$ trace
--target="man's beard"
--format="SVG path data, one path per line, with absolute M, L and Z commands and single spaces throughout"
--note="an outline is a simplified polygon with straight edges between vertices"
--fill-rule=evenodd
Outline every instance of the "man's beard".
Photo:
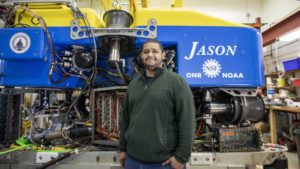
M 145 68 L 148 70 L 155 70 L 157 68 L 162 66 L 162 61 L 159 61 L 161 62 L 154 65 L 148 65 L 144 63 Z M 155 61 L 157 60 L 156 58 Z M 147 59 L 146 60 L 147 62 Z
M 160 61 L 160 63 L 153 65 L 145 65 L 145 68 L 148 70 L 154 70 L 159 67 L 162 67 L 162 63 Z

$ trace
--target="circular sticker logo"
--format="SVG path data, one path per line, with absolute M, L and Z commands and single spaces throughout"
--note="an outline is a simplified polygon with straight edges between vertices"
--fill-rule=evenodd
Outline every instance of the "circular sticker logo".
M 218 76 L 221 71 L 221 66 L 217 60 L 213 59 L 208 59 L 210 60 L 206 60 L 202 66 L 202 69 L 205 75 L 210 78 L 214 78 Z
M 26 34 L 21 32 L 19 33 L 17 33 L 12 36 L 10 40 L 10 47 L 13 52 L 19 54 L 25 53 L 29 48 L 31 43 L 30 37 Z

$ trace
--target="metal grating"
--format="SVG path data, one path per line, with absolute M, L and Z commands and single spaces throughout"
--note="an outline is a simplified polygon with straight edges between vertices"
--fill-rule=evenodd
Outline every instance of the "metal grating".
M 122 87 L 115 87 L 96 89 L 94 91 L 94 119 L 93 117 L 94 125 L 94 135 L 93 133 L 94 139 L 92 140 L 109 140 L 116 141 L 119 139 L 120 125 L 120 119 L 125 98 L 126 92 L 127 87 L 126 87 L 120 86 Z

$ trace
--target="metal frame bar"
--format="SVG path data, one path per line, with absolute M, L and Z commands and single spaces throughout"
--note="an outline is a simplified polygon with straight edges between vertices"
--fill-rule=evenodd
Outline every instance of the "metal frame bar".
M 157 35 L 157 24 L 155 19 L 151 18 L 148 23 L 147 27 L 145 28 L 92 28 L 86 29 L 81 27 L 80 24 L 79 20 L 74 19 L 71 23 L 70 32 L 70 37 L 75 40 L 77 39 L 81 39 L 90 38 L 92 35 L 96 37 L 111 35 L 117 35 L 115 36 L 121 35 L 125 36 L 138 37 L 153 39 L 155 39 Z M 91 30 L 92 34 L 90 32 Z
M 278 23 L 265 31 L 262 33 L 263 39 L 263 46 L 266 46 L 274 42 L 282 35 L 298 27 L 300 27 L 300 9 L 294 13 Z

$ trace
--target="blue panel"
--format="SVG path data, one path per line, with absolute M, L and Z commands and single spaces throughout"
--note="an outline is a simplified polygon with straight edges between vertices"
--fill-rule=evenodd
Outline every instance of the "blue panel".
M 165 46 L 174 45 L 177 50 L 177 59 L 178 73 L 185 78 L 190 86 L 207 87 L 255 87 L 264 85 L 263 66 L 261 37 L 259 32 L 251 28 L 241 27 L 212 27 L 190 26 L 158 26 L 158 40 L 163 42 Z M 0 60 L 0 86 L 17 86 L 40 87 L 82 88 L 85 84 L 84 81 L 76 77 L 68 78 L 65 82 L 57 84 L 51 83 L 48 76 L 49 68 L 51 62 L 49 52 L 45 52 L 45 37 L 39 28 L 8 28 L 0 31 L 18 29 L 33 38 L 34 32 L 39 32 L 36 38 L 31 39 L 31 47 L 23 54 L 37 52 L 39 55 L 28 56 L 25 60 L 19 59 L 7 59 L 17 57 L 15 54 L 5 54 L 4 60 Z M 94 47 L 91 39 L 77 40 L 70 39 L 70 27 L 50 27 L 49 31 L 52 38 L 54 47 L 57 52 L 69 49 L 71 45 L 82 45 L 88 48 Z M 9 46 L 4 46 L 9 44 L 12 35 L 3 35 L 0 48 L 4 52 L 8 52 Z M 126 56 L 126 72 L 132 74 L 133 70 L 131 63 L 131 56 Z M 137 38 L 136 47 L 140 47 L 143 39 Z M 103 84 L 104 79 L 98 78 L 96 84 Z M 115 81 L 120 82 L 120 78 L 115 77 Z M 105 65 L 101 64 L 99 66 L 105 68 Z M 47 53 L 46 57 L 42 53 Z M 45 62 L 44 58 L 48 58 Z M 35 45 L 34 49 L 32 45 Z M 54 73 L 54 77 L 57 78 Z
M 48 75 L 50 64 L 49 62 L 29 61 L 17 62 L 13 62 L 3 61 L 4 60 L 0 61 L 1 67 L 0 74 L 1 76 L 0 81 L 0 85 L 3 86 L 16 86 L 39 87 L 44 87 L 67 88 L 78 88 L 84 85 L 84 83 L 81 79 L 75 78 L 73 77 L 66 80 L 65 82 L 57 84 L 54 84 L 50 82 Z M 59 77 L 54 74 L 54 78 L 56 79 Z
M 108 66 L 108 57 L 107 59 L 99 61 L 97 67 L 98 65 L 98 75 L 95 81 L 95 86 L 109 86 L 124 85 L 124 82 L 120 76 L 117 70 L 118 69 L 113 69 Z M 121 72 L 125 72 L 128 78 L 132 78 L 135 74 L 134 66 L 133 61 L 133 57 L 131 56 L 123 56 L 123 57 L 125 65 L 120 64 L 120 68 Z M 106 58 L 106 56 L 101 56 L 101 58 Z M 106 79 L 109 78 L 109 80 Z
M 263 61 L 261 37 L 260 33 L 256 30 L 252 28 L 242 27 L 218 27 L 176 26 L 158 26 L 158 40 L 162 42 L 166 46 L 174 43 L 177 47 L 177 59 L 178 73 L 185 78 L 189 85 L 195 87 L 253 87 L 264 86 Z M 137 46 L 138 48 L 145 39 L 137 39 Z
M 41 28 L 7 28 L 2 28 L 4 29 L 0 29 L 0 36 L 2 40 L 0 42 L 0 59 L 7 60 L 40 60 L 44 59 L 45 55 L 46 45 L 46 40 L 44 32 Z
M 15 32 L 23 32 L 34 38 L 31 38 L 31 45 L 29 49 L 23 54 L 38 52 L 37 58 L 36 55 L 26 55 L 25 59 L 16 58 L 17 56 L 13 53 L 8 53 L 7 51 L 10 46 L 2 47 L 3 44 L 8 44 L 10 40 L 11 36 L 6 36 L 2 38 L 1 43 L 0 50 L 7 52 L 6 58 L 14 58 L 16 59 L 0 60 L 0 86 L 15 86 L 38 87 L 68 88 L 79 88 L 84 87 L 85 83 L 82 79 L 75 77 L 71 77 L 67 79 L 62 83 L 56 84 L 51 83 L 48 76 L 51 63 L 50 51 L 45 52 L 45 38 L 40 28 L 8 28 L 1 30 L 3 32 L 8 31 Z M 65 50 L 70 49 L 70 45 L 76 44 L 82 45 L 88 47 L 93 46 L 91 39 L 79 40 L 74 40 L 70 39 L 70 27 L 50 27 L 49 30 L 50 34 L 52 37 L 54 47 L 57 52 Z M 54 72 L 53 75 L 55 79 L 61 78 Z M 43 53 L 47 59 L 39 60 L 43 57 Z

